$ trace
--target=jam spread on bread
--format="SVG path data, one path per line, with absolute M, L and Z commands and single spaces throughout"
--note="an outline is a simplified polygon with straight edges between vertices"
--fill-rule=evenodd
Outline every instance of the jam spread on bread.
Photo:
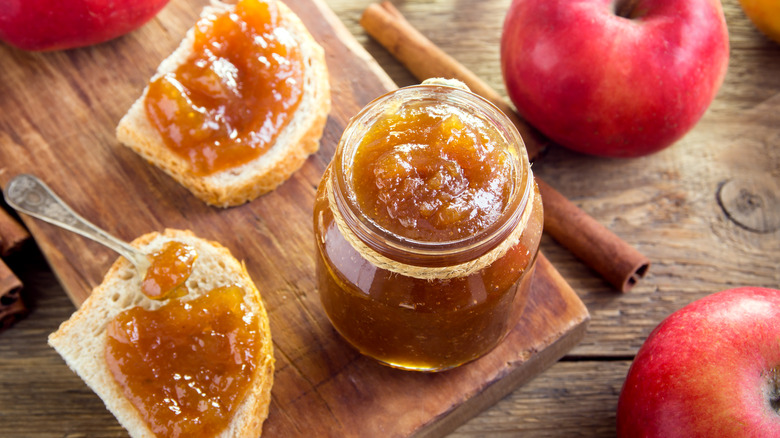
M 357 147 L 354 158 L 351 184 L 355 191 L 354 195 L 362 210 L 383 229 L 406 238 L 431 242 L 454 241 L 471 236 L 491 226 L 504 212 L 512 194 L 514 175 L 510 152 L 503 137 L 495 127 L 457 107 L 445 104 L 420 104 L 408 103 L 392 114 L 387 114 L 375 124 Z
M 168 241 L 161 249 L 150 256 L 151 263 L 142 282 L 142 292 L 151 299 L 161 299 L 170 298 L 186 294 L 186 287 L 181 287 L 190 275 L 195 261 L 197 257 L 197 253 L 193 247 L 177 241 Z
M 172 300 L 156 310 L 148 310 L 139 306 L 128 309 L 111 321 L 107 328 L 108 338 L 105 357 L 109 369 L 124 393 L 157 436 L 176 437 L 209 437 L 220 433 L 230 422 L 234 413 L 250 389 L 255 369 L 256 356 L 260 353 L 261 336 L 258 330 L 257 315 L 253 314 L 244 303 L 242 290 L 235 285 L 215 289 L 200 297 L 188 301 Z
M 148 117 L 170 150 L 189 161 L 193 174 L 207 175 L 252 161 L 267 151 L 291 119 L 302 98 L 304 66 L 299 48 L 294 37 L 286 28 L 275 2 L 264 0 L 239 0 L 234 12 L 208 15 L 200 20 L 195 27 L 193 54 L 173 72 L 160 76 L 149 84 L 144 104 Z

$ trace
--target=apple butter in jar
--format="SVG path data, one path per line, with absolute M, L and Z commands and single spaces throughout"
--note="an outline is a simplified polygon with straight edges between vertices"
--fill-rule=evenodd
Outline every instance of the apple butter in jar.
M 443 371 L 471 361 L 492 350 L 516 324 L 525 307 L 543 225 L 542 205 L 522 139 L 507 117 L 486 100 L 468 91 L 462 84 L 443 81 L 403 88 L 374 100 L 350 121 L 319 187 L 314 208 L 314 228 L 318 248 L 317 271 L 319 291 L 323 307 L 336 330 L 361 353 L 395 368 L 425 371 Z

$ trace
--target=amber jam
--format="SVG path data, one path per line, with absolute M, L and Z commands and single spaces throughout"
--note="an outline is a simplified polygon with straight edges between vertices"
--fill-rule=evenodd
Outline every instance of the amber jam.
M 193 54 L 173 72 L 162 75 L 150 83 L 145 100 L 145 107 L 147 114 L 169 149 L 190 162 L 193 173 L 206 175 L 243 164 L 256 158 L 268 150 L 284 127 L 288 125 L 302 97 L 304 68 L 300 49 L 294 37 L 285 27 L 275 2 L 262 0 L 241 0 L 236 4 L 234 13 L 211 14 L 200 19 L 195 27 Z
M 506 116 L 486 101 L 470 92 L 447 86 L 423 85 L 399 89 L 370 103 L 347 125 L 333 160 L 320 185 L 314 206 L 314 226 L 319 253 L 317 271 L 320 296 L 325 311 L 338 332 L 362 353 L 394 367 L 413 370 L 436 371 L 452 368 L 480 357 L 495 347 L 517 323 L 524 309 L 542 230 L 542 202 L 532 175 L 522 139 Z
M 170 298 L 186 294 L 186 287 L 182 287 L 192 271 L 194 263 L 197 258 L 197 252 L 192 246 L 176 241 L 168 241 L 161 249 L 150 256 L 150 266 L 147 271 L 142 282 L 142 292 L 151 299 L 161 299 Z
M 467 109 L 445 104 L 406 104 L 379 120 L 365 133 L 352 158 L 351 184 L 359 209 L 380 227 L 392 233 L 409 239 L 442 242 L 462 239 L 479 232 L 493 224 L 507 207 L 513 188 L 512 156 L 497 128 L 488 121 L 469 113 Z
M 207 294 L 189 301 L 173 300 L 155 310 L 134 307 L 118 315 L 107 327 L 108 338 L 105 356 L 110 371 L 125 394 L 156 436 L 177 437 L 206 437 L 216 435 L 228 425 L 237 408 L 250 389 L 255 369 L 255 357 L 260 351 L 261 336 L 257 328 L 257 317 L 244 304 L 242 290 L 235 285 L 216 289 Z

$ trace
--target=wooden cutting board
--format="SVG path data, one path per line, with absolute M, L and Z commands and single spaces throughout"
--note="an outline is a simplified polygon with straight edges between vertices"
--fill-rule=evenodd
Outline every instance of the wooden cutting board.
M 320 307 L 314 276 L 315 250 L 312 226 L 312 206 L 316 187 L 349 118 L 373 98 L 396 87 L 321 0 L 286 0 L 326 50 L 334 103 L 319 150 L 290 180 L 271 193 L 239 208 L 219 209 L 205 205 L 178 184 L 116 141 L 113 130 L 161 61 L 178 45 L 186 30 L 193 25 L 206 0 L 173 0 L 156 18 L 137 31 L 114 41 L 87 48 L 51 53 L 27 53 L 0 45 L 0 185 L 20 172 L 37 174 L 82 216 L 126 241 L 148 232 L 170 228 L 190 229 L 200 236 L 220 241 L 244 262 L 264 296 L 269 311 L 275 348 L 276 370 L 271 411 L 263 430 L 265 436 L 439 436 L 449 431 L 551 365 L 582 338 L 590 315 L 578 297 L 543 256 L 540 260 L 524 318 L 501 345 L 485 357 L 459 369 L 437 374 L 410 373 L 387 368 L 359 355 L 337 336 Z M 91 241 L 36 220 L 23 218 L 72 301 L 78 306 L 98 283 L 117 255 Z

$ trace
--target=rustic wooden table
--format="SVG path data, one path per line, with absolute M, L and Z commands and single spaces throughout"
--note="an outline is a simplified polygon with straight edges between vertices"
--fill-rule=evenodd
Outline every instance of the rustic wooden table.
M 544 373 L 457 429 L 451 436 L 614 436 L 615 410 L 621 386 L 632 359 L 651 329 L 670 313 L 688 303 L 713 292 L 742 285 L 780 288 L 780 230 L 777 226 L 780 209 L 777 202 L 758 202 L 753 192 L 780 192 L 780 46 L 763 37 L 750 23 L 735 0 L 723 0 L 732 43 L 728 75 L 716 99 L 697 127 L 671 148 L 648 157 L 630 160 L 613 160 L 587 157 L 554 146 L 533 165 L 536 173 L 603 224 L 647 255 L 653 263 L 646 278 L 628 294 L 618 293 L 555 241 L 545 237 L 542 250 L 588 306 L 592 319 L 585 339 L 559 362 Z M 25 283 L 23 295 L 31 313 L 0 336 L 0 437 L 126 436 L 123 430 L 99 400 L 46 344 L 46 337 L 75 309 L 35 246 L 30 243 L 6 261 Z M 414 26 L 504 95 L 498 50 L 503 18 L 510 0 L 394 0 L 396 6 Z M 358 40 L 400 86 L 415 83 L 415 79 L 361 29 L 358 19 L 370 0 L 327 0 L 328 4 Z M 739 224 L 738 208 L 761 210 L 766 224 Z M 718 195 L 723 187 L 736 188 L 736 199 Z

